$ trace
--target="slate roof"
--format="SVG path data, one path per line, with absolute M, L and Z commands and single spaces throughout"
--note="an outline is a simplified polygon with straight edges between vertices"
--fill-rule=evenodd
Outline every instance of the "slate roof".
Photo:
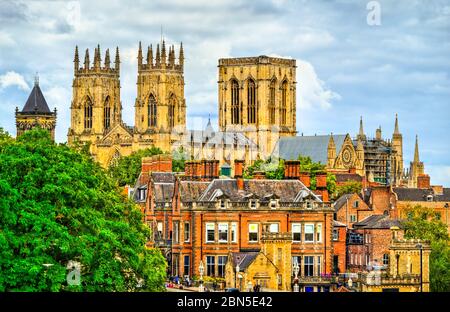
M 353 194 L 344 194 L 335 201 L 334 206 L 335 211 L 338 211 L 342 206 L 346 204 L 347 200 L 351 198 Z
M 36 82 L 21 112 L 24 113 L 51 113 L 51 112 L 44 97 L 42 92 L 39 86 Z
M 154 191 L 153 193 L 155 202 L 171 202 L 174 191 L 174 184 L 172 183 L 155 183 L 154 186 Z
M 284 137 L 279 139 L 272 153 L 272 156 L 287 160 L 297 160 L 299 155 L 305 156 L 309 156 L 313 162 L 320 162 L 323 164 L 327 164 L 327 152 L 330 135 L 318 135 L 316 136 L 306 136 Z M 345 139 L 347 135 L 333 135 L 337 154 L 339 154 Z
M 363 177 L 357 174 L 343 173 L 337 173 L 335 174 L 336 178 L 336 182 L 339 183 L 344 183 L 350 181 L 354 181 L 361 182 L 363 181 Z
M 283 202 L 293 202 L 300 201 L 305 197 L 310 196 L 317 201 L 321 201 L 315 194 L 308 189 L 298 180 L 278 180 L 260 179 L 244 180 L 244 189 L 239 191 L 237 184 L 236 179 L 214 179 L 199 198 L 200 201 L 213 201 L 220 196 L 224 196 L 235 202 L 247 202 L 251 197 L 269 201 L 270 198 L 278 198 Z
M 333 226 L 336 227 L 347 227 L 347 225 L 338 221 L 334 220 L 333 221 Z
M 151 175 L 152 180 L 156 183 L 174 183 L 175 181 L 175 173 L 171 172 L 152 172 Z
M 394 188 L 394 191 L 397 195 L 399 201 L 428 201 L 427 197 L 432 194 L 433 198 L 432 202 L 433 201 L 443 202 L 450 201 L 450 188 L 443 188 L 443 195 L 435 195 L 432 189 L 406 188 Z
M 243 271 L 247 269 L 251 263 L 255 260 L 259 253 L 260 252 L 237 252 L 239 253 L 233 253 L 232 255 L 233 267 L 234 269 L 238 263 L 241 271 Z
M 190 202 L 197 201 L 210 184 L 210 182 L 192 181 L 187 180 L 185 181 L 180 181 L 179 189 L 181 201 L 186 202 Z
M 398 219 L 392 219 L 387 215 L 372 215 L 359 222 L 353 224 L 354 229 L 355 228 L 368 229 L 389 229 L 394 226 L 401 228 L 403 227 L 401 221 Z

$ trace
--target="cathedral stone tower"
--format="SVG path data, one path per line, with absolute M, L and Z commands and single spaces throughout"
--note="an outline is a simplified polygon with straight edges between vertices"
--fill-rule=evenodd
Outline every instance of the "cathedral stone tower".
M 422 175 L 424 175 L 424 163 L 420 161 L 419 154 L 418 140 L 418 136 L 416 135 L 415 147 L 414 160 L 410 163 L 409 176 L 408 183 L 408 187 L 414 188 L 418 187 L 417 178 Z
M 116 50 L 116 54 L 114 67 L 111 67 L 110 55 L 109 50 L 106 50 L 104 62 L 102 65 L 100 47 L 99 45 L 94 51 L 94 61 L 91 67 L 89 56 L 89 49 L 86 50 L 84 62 L 84 66 L 80 68 L 78 52 L 78 48 L 75 49 L 74 65 L 73 96 L 71 106 L 71 127 L 69 128 L 68 139 L 69 144 L 78 141 L 85 142 L 89 141 L 94 143 L 102 137 L 106 132 L 117 124 L 121 123 L 121 114 L 122 108 L 120 100 L 120 88 L 119 71 L 120 64 L 118 47 Z M 95 145 L 93 145 L 90 150 L 94 155 L 96 154 Z
M 45 129 L 50 133 L 52 140 L 54 140 L 56 123 L 56 108 L 52 113 L 50 110 L 39 86 L 39 80 L 36 75 L 34 86 L 21 112 L 16 106 L 16 114 L 15 112 L 17 136 L 18 137 L 26 131 L 38 127 Z
M 149 46 L 147 50 L 146 63 L 143 59 L 143 53 L 141 43 L 139 43 L 138 60 L 137 95 L 135 106 L 135 129 L 138 135 L 138 141 L 143 144 L 155 145 L 166 151 L 170 150 L 172 141 L 171 137 L 178 133 L 183 133 L 185 129 L 186 117 L 186 106 L 184 94 L 184 53 L 182 43 L 180 46 L 178 57 L 178 62 L 176 62 L 175 49 L 173 45 L 166 52 L 166 45 L 164 41 L 157 45 L 155 57 L 153 55 L 153 47 Z
M 263 56 L 257 57 L 219 59 L 219 79 L 218 83 L 219 95 L 219 126 L 221 131 L 242 132 L 259 146 L 259 157 L 266 158 L 272 153 L 274 146 L 280 136 L 294 136 L 296 132 L 296 61 L 292 59 L 286 59 Z

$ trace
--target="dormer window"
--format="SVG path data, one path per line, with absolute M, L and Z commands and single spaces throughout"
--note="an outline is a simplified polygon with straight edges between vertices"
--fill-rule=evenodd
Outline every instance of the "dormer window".
M 256 209 L 257 207 L 257 201 L 255 200 L 250 200 L 250 209 Z
M 220 209 L 226 209 L 226 201 L 222 199 L 219 200 L 219 205 Z
M 312 209 L 312 202 L 308 200 L 307 202 L 306 200 L 306 208 L 308 209 Z
M 138 197 L 140 201 L 144 201 L 146 199 L 147 191 L 145 188 L 140 188 L 142 189 L 138 189 Z
M 427 195 L 427 201 L 429 202 L 433 201 L 433 195 Z
M 273 199 L 271 200 L 270 201 L 269 205 L 271 209 L 276 209 L 277 207 L 277 201 Z

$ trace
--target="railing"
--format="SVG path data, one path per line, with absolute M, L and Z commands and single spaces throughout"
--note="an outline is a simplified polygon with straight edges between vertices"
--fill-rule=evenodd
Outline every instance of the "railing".
M 172 246 L 172 240 L 160 239 L 155 239 L 154 241 L 154 245 L 157 247 L 168 247 Z
M 333 283 L 337 281 L 337 276 L 329 274 L 323 274 L 319 276 L 299 276 L 298 279 L 299 283 L 304 284 L 309 283 L 313 284 L 314 283 Z

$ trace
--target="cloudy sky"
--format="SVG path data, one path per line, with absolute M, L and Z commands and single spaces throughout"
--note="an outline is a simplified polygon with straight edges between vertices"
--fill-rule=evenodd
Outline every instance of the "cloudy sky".
M 137 48 L 139 40 L 145 46 L 160 41 L 162 27 L 165 40 L 178 46 L 183 41 L 186 58 L 185 73 L 188 128 L 200 128 L 210 113 L 213 123 L 217 125 L 217 58 L 262 55 L 275 55 L 297 59 L 297 117 L 297 131 L 306 135 L 338 133 L 357 134 L 359 117 L 363 116 L 366 135 L 374 136 L 376 127 L 382 127 L 384 137 L 391 137 L 394 125 L 395 112 L 399 114 L 400 127 L 404 140 L 405 165 L 409 164 L 413 154 L 415 134 L 419 134 L 420 156 L 432 178 L 432 183 L 450 185 L 449 131 L 450 95 L 450 1 L 382 0 L 376 1 L 354 0 L 319 1 L 297 0 L 227 0 L 101 1 L 31 1 L 0 0 L 0 126 L 15 135 L 14 115 L 15 107 L 24 105 L 33 84 L 35 73 L 39 72 L 40 84 L 50 108 L 56 107 L 58 111 L 57 140 L 65 143 L 70 117 L 71 86 L 73 75 L 73 55 L 76 44 L 82 51 L 100 44 L 102 52 L 118 45 L 121 52 L 121 95 L 123 106 L 123 120 L 133 126 L 133 107 L 136 94 Z

